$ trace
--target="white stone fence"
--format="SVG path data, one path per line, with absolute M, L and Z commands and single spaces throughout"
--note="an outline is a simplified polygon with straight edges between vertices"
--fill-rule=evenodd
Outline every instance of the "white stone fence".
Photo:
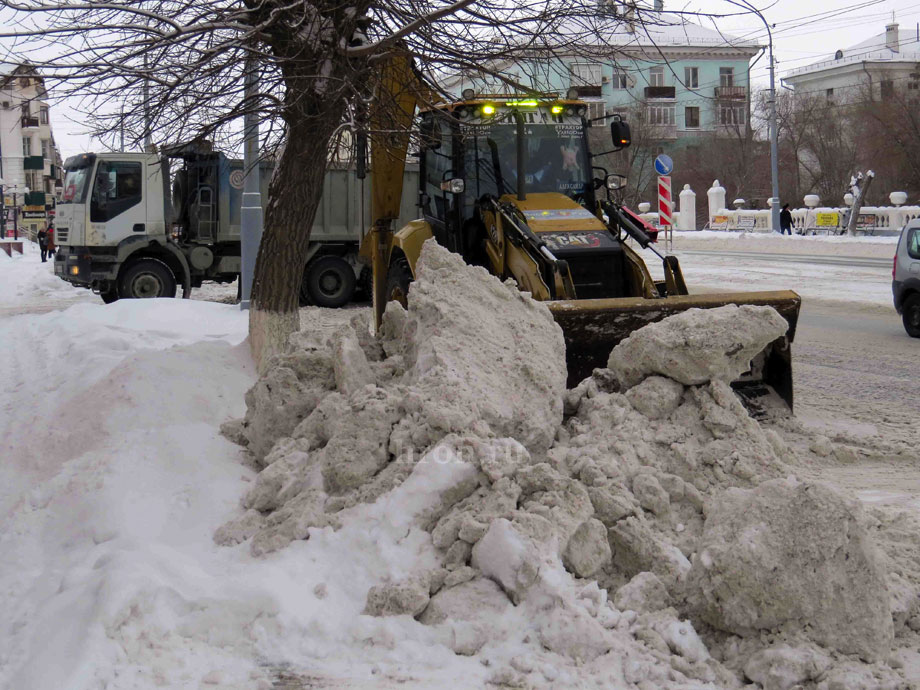
M 770 209 L 758 210 L 742 208 L 746 202 L 740 199 L 733 202 L 734 209 L 726 208 L 725 191 L 717 180 L 707 192 L 709 204 L 709 221 L 705 228 L 696 228 L 696 195 L 686 184 L 679 195 L 680 201 L 679 209 L 673 212 L 674 230 L 694 230 L 701 229 L 724 230 L 746 230 L 752 232 L 769 232 L 775 230 L 772 226 L 772 213 Z M 852 202 L 852 195 L 848 194 L 844 197 L 845 205 L 837 207 L 819 206 L 820 200 L 816 195 L 809 195 L 804 198 L 805 207 L 792 209 L 793 231 L 798 234 L 838 234 L 844 231 Z M 878 235 L 896 235 L 908 221 L 920 217 L 920 206 L 903 206 L 907 196 L 904 192 L 893 192 L 890 197 L 894 205 L 884 207 L 862 206 L 856 228 L 861 234 Z M 645 220 L 657 225 L 658 214 L 648 212 L 651 204 L 641 203 L 638 210 Z

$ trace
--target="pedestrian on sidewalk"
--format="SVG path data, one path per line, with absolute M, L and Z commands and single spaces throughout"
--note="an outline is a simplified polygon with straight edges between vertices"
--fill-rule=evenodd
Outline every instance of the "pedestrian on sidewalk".
M 48 257 L 51 258 L 55 255 L 56 247 L 54 240 L 54 232 L 53 219 L 48 222 L 47 234 L 48 248 Z
M 782 208 L 780 215 L 780 221 L 781 235 L 788 233 L 791 237 L 792 233 L 793 220 L 789 208 L 789 204 L 785 204 Z
M 41 255 L 41 262 L 47 262 L 48 240 L 48 236 L 46 230 L 43 229 L 38 231 L 37 236 L 39 246 Z

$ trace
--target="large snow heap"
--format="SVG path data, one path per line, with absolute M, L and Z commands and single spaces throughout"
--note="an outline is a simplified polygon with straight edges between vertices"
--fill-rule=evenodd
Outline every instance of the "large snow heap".
M 268 554 L 297 540 L 332 539 L 337 534 L 369 534 L 336 565 L 349 574 L 355 640 L 370 616 L 406 618 L 420 637 L 481 661 L 474 667 L 494 684 L 571 687 L 587 677 L 611 687 L 674 688 L 741 687 L 747 678 L 774 689 L 810 682 L 847 684 L 853 666 L 885 658 L 894 634 L 884 567 L 858 503 L 826 486 L 796 481 L 783 459 L 789 452 L 780 436 L 751 419 L 728 385 L 755 353 L 784 333 L 786 324 L 771 307 L 731 307 L 687 312 L 639 330 L 612 352 L 609 365 L 567 392 L 563 338 L 547 307 L 428 241 L 405 309 L 390 303 L 379 340 L 370 336 L 364 311 L 324 343 L 280 356 L 248 394 L 246 419 L 225 425 L 225 433 L 247 447 L 262 472 L 243 500 L 244 512 L 214 535 L 222 545 L 249 541 L 254 555 Z M 882 665 L 871 678 L 896 678 L 895 671 Z

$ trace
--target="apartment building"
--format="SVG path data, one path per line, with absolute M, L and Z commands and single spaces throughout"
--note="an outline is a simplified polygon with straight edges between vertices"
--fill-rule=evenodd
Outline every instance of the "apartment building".
M 582 18 L 577 28 L 577 41 L 563 34 L 559 41 L 574 48 L 568 57 L 563 49 L 549 47 L 543 55 L 533 48 L 523 51 L 520 60 L 500 66 L 504 73 L 537 90 L 564 93 L 574 86 L 582 98 L 589 101 L 592 118 L 612 113 L 621 113 L 650 127 L 655 138 L 663 141 L 695 138 L 704 133 L 736 133 L 749 127 L 751 104 L 750 81 L 751 59 L 764 49 L 757 41 L 736 37 L 689 22 L 683 15 L 665 12 L 663 0 L 656 0 L 651 4 L 618 1 L 599 3 L 597 21 L 587 26 Z M 465 87 L 480 91 L 503 92 L 508 88 L 498 80 L 467 73 L 447 85 L 458 94 Z
M 0 177 L 2 181 L 4 214 L 8 231 L 16 223 L 20 229 L 33 234 L 47 225 L 47 221 L 54 214 L 55 192 L 62 180 L 61 157 L 55 144 L 51 126 L 50 109 L 43 79 L 29 63 L 0 63 Z

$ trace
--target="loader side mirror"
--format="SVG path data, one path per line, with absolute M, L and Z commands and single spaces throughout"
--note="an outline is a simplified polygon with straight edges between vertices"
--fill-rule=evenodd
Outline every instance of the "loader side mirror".
M 614 147 L 618 151 L 630 146 L 631 142 L 631 136 L 629 124 L 623 120 L 615 119 L 611 124 L 611 136 Z
M 605 179 L 605 185 L 608 190 L 615 191 L 625 188 L 627 185 L 627 178 L 625 175 L 613 173 L 614 174 L 608 174 Z

